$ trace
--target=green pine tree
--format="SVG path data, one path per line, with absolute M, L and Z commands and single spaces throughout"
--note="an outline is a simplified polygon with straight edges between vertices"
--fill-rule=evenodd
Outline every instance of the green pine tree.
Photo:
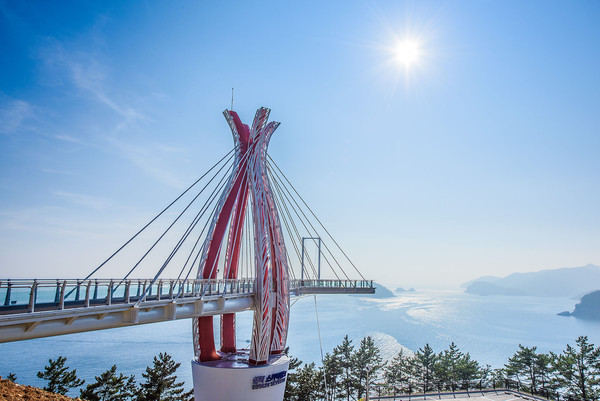
M 286 381 L 286 387 L 284 395 L 284 401 L 291 401 L 296 399 L 298 391 L 298 368 L 302 366 L 302 361 L 297 358 L 290 356 L 290 360 L 288 370 Z M 289 356 L 289 347 L 285 347 L 284 353 Z
M 44 389 L 44 390 L 64 395 L 67 393 L 70 388 L 75 388 L 83 385 L 85 381 L 77 378 L 76 370 L 68 371 L 69 367 L 64 365 L 67 359 L 66 357 L 59 356 L 57 360 L 49 359 L 49 365 L 44 367 L 44 372 L 37 372 L 37 377 L 48 381 L 48 385 Z
M 412 373 L 411 368 L 411 358 L 401 349 L 400 351 L 384 369 L 384 379 L 388 387 L 390 387 L 390 393 L 395 394 L 398 389 L 402 391 L 408 384 L 411 378 Z
M 183 386 L 184 382 L 176 382 L 177 376 L 174 374 L 180 365 L 180 363 L 176 363 L 168 353 L 160 353 L 158 357 L 154 357 L 152 367 L 147 367 L 146 372 L 141 375 L 147 380 L 140 385 L 137 400 L 140 401 L 188 401 L 192 399 L 193 391 L 185 392 Z
M 343 395 L 341 393 L 341 382 L 343 371 L 341 361 L 338 355 L 326 353 L 323 362 L 323 368 L 325 373 L 327 384 L 327 388 L 324 392 L 326 395 L 325 400 L 330 401 L 339 399 L 343 399 Z
M 342 399 L 345 398 L 349 401 L 356 391 L 356 385 L 353 376 L 354 347 L 351 341 L 346 334 L 341 344 L 334 348 L 333 353 L 334 356 L 339 359 L 341 372 L 340 389 L 338 393 L 341 395 Z
M 373 386 L 379 376 L 380 369 L 385 365 L 379 349 L 375 345 L 373 340 L 369 335 L 361 340 L 360 346 L 353 356 L 354 374 L 355 380 L 357 384 L 358 396 L 359 399 L 366 394 L 367 388 Z
M 585 400 L 598 400 L 600 397 L 600 347 L 596 347 L 588 342 L 587 336 L 581 336 L 576 341 L 577 347 L 568 346 L 562 354 L 558 355 L 551 353 L 553 360 L 552 364 L 556 374 L 556 384 L 568 391 L 569 396 Z
M 310 401 L 320 399 L 321 391 L 322 373 L 316 367 L 314 361 L 309 364 L 304 364 L 304 366 L 297 371 L 297 390 L 295 396 L 294 401 Z
M 545 381 L 545 376 L 547 376 L 547 363 L 545 367 L 543 362 L 547 361 L 547 358 L 536 352 L 537 347 L 525 347 L 520 344 L 519 349 L 508 361 L 506 368 L 507 374 L 516 378 L 519 386 L 523 386 L 525 390 L 535 394 L 539 393 L 540 384 Z
M 7 377 L 7 379 L 14 383 L 16 383 L 17 378 L 15 374 L 13 373 L 9 373 Z
M 85 389 L 81 390 L 80 398 L 90 401 L 123 401 L 128 400 L 135 396 L 136 392 L 136 388 L 134 376 L 129 377 L 122 374 L 117 375 L 116 372 L 117 367 L 114 364 L 110 369 L 100 375 L 95 377 L 96 382 L 88 385 Z
M 445 387 L 451 390 L 455 390 L 457 387 L 457 382 L 459 381 L 458 372 L 458 367 L 460 359 L 465 355 L 460 351 L 454 342 L 449 345 L 449 349 L 439 353 L 437 359 L 437 363 L 435 364 L 434 371 L 435 380 L 442 384 Z
M 480 378 L 481 374 L 481 368 L 479 364 L 476 360 L 472 359 L 469 353 L 463 354 L 462 353 L 456 364 L 456 375 L 457 381 L 461 382 L 461 388 L 466 389 L 470 388 L 470 383 Z
M 426 344 L 425 347 L 421 348 L 416 352 L 414 360 L 415 362 L 414 367 L 417 381 L 423 385 L 422 391 L 428 391 L 432 389 L 433 382 L 435 377 L 434 372 L 435 366 L 438 360 L 438 355 L 433 350 L 429 344 Z

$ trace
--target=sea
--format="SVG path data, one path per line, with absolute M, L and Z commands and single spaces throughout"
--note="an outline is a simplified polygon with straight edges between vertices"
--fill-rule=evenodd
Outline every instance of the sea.
M 453 342 L 483 365 L 488 364 L 493 368 L 502 367 L 518 348 L 519 344 L 537 347 L 538 352 L 561 352 L 580 336 L 587 336 L 592 344 L 600 345 L 600 321 L 591 321 L 556 315 L 560 312 L 573 309 L 578 300 L 565 298 L 493 296 L 482 296 L 453 291 L 430 290 L 405 293 L 389 298 L 377 298 L 365 296 L 335 295 L 306 296 L 292 300 L 288 340 L 289 354 L 303 361 L 321 364 L 321 355 L 330 352 L 347 335 L 357 347 L 363 337 L 371 335 L 385 359 L 392 359 L 402 348 L 411 353 L 428 344 L 437 352 L 444 350 Z M 113 365 L 117 365 L 118 372 L 135 375 L 138 381 L 142 380 L 142 374 L 160 352 L 169 353 L 180 366 L 176 374 L 187 388 L 192 388 L 191 365 L 193 350 L 190 319 L 0 344 L 0 377 L 15 373 L 18 383 L 43 387 L 44 381 L 36 377 L 36 373 L 44 369 L 50 358 L 67 357 L 67 365 L 88 383 Z M 237 340 L 239 348 L 247 348 L 250 342 L 252 319 L 252 312 L 237 314 Z M 69 395 L 79 395 L 74 389 Z

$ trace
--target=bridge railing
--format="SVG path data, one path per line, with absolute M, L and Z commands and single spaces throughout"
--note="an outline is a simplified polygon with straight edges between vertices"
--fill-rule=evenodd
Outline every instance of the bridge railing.
M 0 314 L 26 313 L 38 311 L 57 310 L 82 307 L 90 307 L 102 305 L 133 304 L 138 302 L 157 301 L 169 299 L 209 296 L 221 296 L 239 294 L 251 294 L 255 292 L 255 279 L 246 279 L 226 280 L 222 279 L 212 280 L 178 280 L 170 279 L 158 280 L 153 283 L 151 279 L 92 279 L 88 280 L 74 279 L 61 280 L 43 279 L 16 279 L 0 280 Z M 290 289 L 297 295 L 312 293 L 365 293 L 373 290 L 373 282 L 369 280 L 301 280 L 295 279 L 290 281 Z
M 290 288 L 311 287 L 335 288 L 362 289 L 368 289 L 373 288 L 373 280 L 353 280 L 327 279 L 309 280 L 295 279 L 290 281 Z
M 151 285 L 152 280 L 146 279 L 130 279 L 126 280 L 112 279 L 71 280 L 25 279 L 10 279 L 0 281 L 0 313 L 23 313 L 44 310 L 60 310 L 68 308 L 85 307 L 102 305 L 123 304 L 167 299 L 254 293 L 255 287 L 255 279 L 219 280 L 158 280 Z

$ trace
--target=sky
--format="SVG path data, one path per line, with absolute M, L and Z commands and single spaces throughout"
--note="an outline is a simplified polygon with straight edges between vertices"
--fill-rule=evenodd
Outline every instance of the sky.
M 247 123 L 259 106 L 272 108 L 271 119 L 281 122 L 268 151 L 365 276 L 391 287 L 453 287 L 480 276 L 600 263 L 600 3 L 593 1 L 263 1 L 259 2 L 155 1 L 0 1 L 0 277 L 83 277 L 233 147 L 231 134 L 221 112 L 231 104 L 231 88 L 235 88 L 234 108 Z M 409 66 L 398 61 L 396 49 L 406 39 L 418 45 L 419 58 Z

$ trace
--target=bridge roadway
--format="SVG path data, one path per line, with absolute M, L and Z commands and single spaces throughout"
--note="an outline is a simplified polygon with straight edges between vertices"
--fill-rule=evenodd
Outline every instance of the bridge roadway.
M 221 280 L 159 280 L 150 287 L 151 279 L 115 280 L 29 280 L 0 280 L 0 343 L 75 333 L 180 319 L 239 312 L 253 309 L 255 298 L 255 279 Z M 375 289 L 371 280 L 290 280 L 290 293 L 292 297 L 314 294 L 374 294 Z

